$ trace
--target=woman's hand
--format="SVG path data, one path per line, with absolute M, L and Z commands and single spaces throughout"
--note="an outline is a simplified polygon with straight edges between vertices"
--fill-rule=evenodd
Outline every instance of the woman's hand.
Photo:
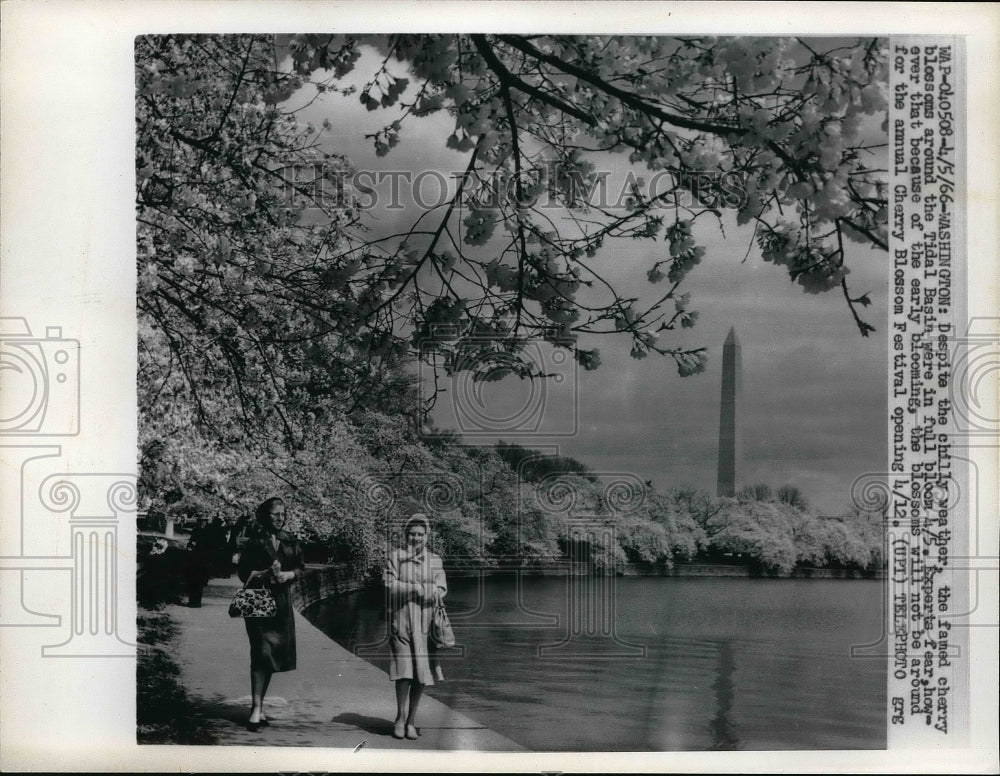
M 250 571 L 248 582 L 259 578 L 267 578 L 270 582 L 279 584 L 288 582 L 294 579 L 296 575 L 294 571 L 286 571 L 276 570 L 272 567 L 267 569 Z

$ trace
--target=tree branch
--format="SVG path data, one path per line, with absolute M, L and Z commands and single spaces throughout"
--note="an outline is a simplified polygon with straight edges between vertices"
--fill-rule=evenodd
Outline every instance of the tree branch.
M 510 46 L 540 61 L 553 66 L 565 73 L 573 76 L 620 100 L 630 107 L 648 116 L 654 116 L 662 121 L 676 127 L 725 135 L 743 135 L 747 131 L 737 127 L 713 124 L 697 121 L 666 112 L 635 94 L 627 92 L 612 85 L 587 70 L 567 62 L 558 57 L 541 51 L 519 36 L 499 35 L 498 38 Z
M 511 86 L 552 106 L 592 127 L 598 123 L 595 117 L 548 93 L 523 81 L 508 70 L 497 57 L 486 41 L 486 35 L 472 35 L 473 42 L 486 63 L 504 85 Z

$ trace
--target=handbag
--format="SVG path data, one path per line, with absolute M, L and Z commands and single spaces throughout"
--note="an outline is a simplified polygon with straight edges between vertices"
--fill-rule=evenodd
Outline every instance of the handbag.
M 277 611 L 277 603 L 269 588 L 246 588 L 249 578 L 243 588 L 238 591 L 232 601 L 228 609 L 230 617 L 255 618 L 264 618 L 276 616 Z
M 442 599 L 439 596 L 433 610 L 430 631 L 430 637 L 432 642 L 438 647 L 446 648 L 455 646 L 455 639 L 450 621 Z

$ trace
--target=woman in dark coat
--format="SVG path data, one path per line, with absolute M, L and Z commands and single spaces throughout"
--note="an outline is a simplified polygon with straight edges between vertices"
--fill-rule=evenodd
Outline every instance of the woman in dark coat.
M 238 565 L 239 578 L 250 587 L 269 587 L 277 603 L 277 610 L 274 617 L 244 619 L 251 649 L 251 683 L 252 707 L 248 725 L 253 730 L 268 723 L 263 711 L 263 702 L 273 673 L 294 670 L 296 666 L 296 650 L 293 609 L 290 598 L 290 583 L 304 573 L 301 549 L 293 536 L 279 529 L 285 521 L 285 504 L 280 498 L 270 498 L 257 507 L 254 519 L 247 528 L 247 541 L 241 552 Z

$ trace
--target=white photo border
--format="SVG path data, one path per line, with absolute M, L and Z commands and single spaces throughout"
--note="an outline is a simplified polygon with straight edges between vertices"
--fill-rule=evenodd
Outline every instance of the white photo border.
M 79 415 L 97 419 L 101 434 L 40 439 L 19 455 L 62 455 L 66 471 L 96 473 L 106 492 L 136 473 L 134 148 L 133 40 L 138 34 L 177 32 L 284 32 L 337 29 L 358 32 L 470 30 L 537 32 L 780 34 L 928 34 L 965 36 L 968 143 L 968 316 L 997 318 L 1000 179 L 1000 56 L 1000 8 L 986 4 L 607 2 L 329 2 L 325 0 L 86 0 L 10 0 L 2 6 L 2 47 L 0 311 L 31 320 L 33 328 L 60 325 L 67 338 L 78 338 L 86 359 L 79 367 L 88 389 L 80 396 Z M 43 660 L 44 628 L 0 628 L 0 767 L 9 771 L 392 771 L 429 772 L 487 771 L 884 772 L 994 772 L 997 768 L 997 625 L 972 629 L 973 675 L 968 749 L 927 750 L 693 753 L 566 753 L 502 754 L 365 751 L 286 748 L 139 746 L 135 743 L 135 661 L 82 655 L 71 660 Z M 126 654 L 135 640 L 134 591 L 128 580 L 136 559 L 120 550 L 122 615 L 116 636 Z M 0 556 L 13 556 L 28 527 L 18 525 L 20 503 L 1 492 Z M 994 443 L 970 451 L 981 473 L 1000 471 Z M 979 515 L 999 514 L 995 479 L 981 493 Z M 996 562 L 979 583 L 994 596 L 986 603 L 996 623 Z M 135 547 L 134 525 L 125 520 L 116 526 L 119 548 Z M 997 521 L 979 526 L 979 546 L 997 548 Z M 21 572 L 0 564 L 4 585 L 22 584 Z M 0 449 L 6 467 L 15 453 Z

